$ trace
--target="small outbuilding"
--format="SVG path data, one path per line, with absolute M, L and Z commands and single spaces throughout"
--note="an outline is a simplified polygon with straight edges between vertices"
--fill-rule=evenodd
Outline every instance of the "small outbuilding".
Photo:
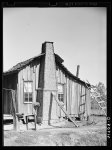
M 81 80 L 70 72 L 63 64 L 64 60 L 58 55 L 54 53 L 54 51 L 53 42 L 43 42 L 42 47 L 41 54 L 23 62 L 19 63 L 6 72 L 3 73 L 3 88 L 6 89 L 12 89 L 16 91 L 16 113 L 31 114 L 33 110 L 32 107 L 32 103 L 35 102 L 39 102 L 40 106 L 37 111 L 37 121 L 42 123 L 51 121 L 52 122 L 59 121 L 61 117 L 62 118 L 66 117 L 65 113 L 62 111 L 60 107 L 56 101 L 56 98 L 60 103 L 60 104 L 66 111 L 71 117 L 78 117 L 82 118 L 82 116 L 86 116 L 86 117 L 90 116 L 91 112 L 90 93 L 90 92 L 87 87 L 88 84 Z M 10 94 L 7 93 L 10 91 L 4 90 L 3 91 L 3 113 L 6 114 L 10 114 L 11 102 Z

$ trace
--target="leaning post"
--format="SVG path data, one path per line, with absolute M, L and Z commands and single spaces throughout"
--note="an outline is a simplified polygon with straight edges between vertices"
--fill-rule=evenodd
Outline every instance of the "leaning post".
M 11 105 L 12 109 L 13 123 L 13 129 L 17 131 L 20 129 L 19 124 L 19 120 L 16 115 L 16 105 L 15 101 L 16 91 L 15 90 L 11 90 L 12 100 L 12 107 Z
M 37 109 L 40 105 L 40 103 L 38 102 L 34 102 L 33 105 L 34 112 L 32 113 L 34 113 L 34 117 L 35 129 L 36 130 L 37 117 Z

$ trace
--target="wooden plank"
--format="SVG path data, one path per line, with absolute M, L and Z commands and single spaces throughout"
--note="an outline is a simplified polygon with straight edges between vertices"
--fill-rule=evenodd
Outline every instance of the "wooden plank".
M 18 74 L 18 111 L 19 113 L 21 108 L 20 107 L 20 71 Z
M 64 83 L 62 81 L 62 70 L 60 68 L 60 83 Z
M 7 113 L 7 94 L 5 90 L 3 90 L 3 101 L 4 109 L 4 113 Z
M 57 84 L 59 79 L 57 78 L 59 78 L 58 75 L 58 70 L 56 70 L 56 76 Z
M 23 78 L 25 82 L 27 79 L 27 71 L 26 66 L 23 70 Z
M 66 109 L 66 93 L 67 95 L 66 90 L 66 84 L 64 84 L 64 104 Z
M 36 129 L 36 121 L 37 123 L 36 119 L 36 115 L 34 114 L 28 114 L 30 115 L 25 115 L 26 125 L 27 131 L 28 129 L 28 118 L 30 117 L 34 117 L 34 121 L 35 131 Z
M 85 111 L 81 112 L 78 114 L 81 115 L 85 113 Z
M 63 72 L 63 83 L 65 84 L 66 83 L 65 72 Z
M 56 80 L 58 84 L 58 67 L 56 65 Z
M 31 81 L 31 73 L 30 64 L 28 67 L 28 80 Z
M 21 87 L 22 89 L 21 84 L 21 70 L 18 75 L 18 85 L 19 89 L 18 96 L 18 101 L 19 113 L 23 112 L 22 111 L 22 106 L 23 108 L 22 104 L 23 105 L 22 101 L 23 99 L 21 95 L 21 89 L 22 91 Z
M 73 123 L 76 127 L 79 127 L 75 122 L 70 116 L 70 114 L 69 116 L 65 109 L 61 106 L 59 102 L 53 94 L 53 93 L 51 94 L 55 97 L 54 98 L 58 104 L 59 106 L 65 114 Z
M 87 106 L 87 115 L 90 116 L 91 114 L 91 108 L 90 95 L 90 91 L 87 89 L 86 95 L 87 94 L 86 98 Z
M 61 83 L 61 72 L 59 67 L 59 82 L 57 83 Z
M 36 85 L 37 85 L 36 81 L 37 83 L 36 74 L 36 66 L 35 69 L 35 74 L 34 72 L 35 76 L 34 79 L 35 77 L 35 91 L 36 89 Z
M 25 80 L 25 69 L 23 67 L 23 80 Z
M 15 96 L 15 91 L 11 91 L 11 96 L 12 104 L 11 102 L 12 106 L 12 110 L 11 113 L 12 111 L 13 121 L 13 129 L 15 130 L 19 130 L 20 129 L 19 126 L 18 120 L 16 116 L 16 109 Z
M 35 73 L 35 68 L 36 68 L 34 63 L 33 66 L 33 73 Z
M 70 79 L 68 79 L 68 100 L 67 104 L 68 108 L 67 106 L 68 110 L 69 111 L 67 111 L 69 115 L 70 113 Z
M 103 110 L 107 108 L 106 107 L 102 107 Z
M 72 80 L 70 78 L 70 115 L 72 112 L 71 113 L 72 102 Z
M 33 102 L 36 102 L 36 98 L 35 87 L 35 72 L 32 72 L 32 76 L 33 86 Z
M 36 68 L 36 79 L 35 77 L 36 81 L 36 90 L 38 87 L 39 75 L 40 65 L 39 63 Z
M 80 106 L 85 105 L 85 103 L 81 103 Z
M 78 83 L 75 82 L 75 92 L 74 90 L 75 94 L 75 101 L 76 101 L 74 105 L 76 112 L 77 117 L 78 116 L 79 108 L 78 110 L 79 105 L 78 92 Z
M 77 115 L 79 112 L 79 106 L 80 102 L 79 97 L 79 86 L 77 82 L 76 83 L 76 95 L 77 103 L 76 101 L 77 107 L 76 106 L 77 110 Z
M 82 84 L 82 95 L 84 95 L 84 91 L 83 86 Z M 81 104 L 84 102 L 84 97 L 80 98 L 82 99 Z M 81 108 L 83 113 L 84 109 L 83 105 L 82 104 L 82 106 Z
M 18 96 L 19 92 L 18 82 L 17 84 L 17 88 L 16 95 L 16 101 L 17 105 L 16 103 L 17 109 L 16 113 L 20 112 L 19 111 L 19 107 L 18 102 L 19 104 L 18 100 Z
M 66 78 L 66 112 L 67 110 L 67 103 L 68 105 L 67 98 L 68 98 L 67 93 L 68 95 L 67 90 L 67 75 Z
M 62 82 L 64 85 L 64 72 L 62 70 Z
M 86 96 L 86 94 L 82 94 L 84 95 L 81 95 L 81 97 Z
M 13 120 L 13 116 L 10 114 L 3 114 L 3 120 Z
M 106 101 L 100 101 L 97 103 L 101 104 L 99 103 L 104 103 Z
M 82 102 L 82 97 L 80 96 L 79 108 L 79 112 L 82 111 L 82 107 L 80 107 L 80 106 Z M 80 87 L 80 95 L 82 95 L 82 84 Z
M 61 83 L 63 84 L 64 83 L 63 76 L 63 71 L 61 69 Z
M 73 106 L 72 114 L 75 114 L 78 118 L 78 92 L 77 94 L 78 90 L 78 85 L 75 81 L 74 83 L 74 88 L 73 92 L 74 96 L 72 104 L 73 105 L 72 108 Z
M 85 95 L 85 87 L 83 85 L 83 95 Z M 84 96 L 82 97 L 83 101 L 82 103 L 85 103 L 85 97 L 87 96 Z M 85 105 L 81 106 L 83 107 L 83 111 L 85 112 Z
M 69 77 L 69 114 L 71 114 L 71 81 Z
M 68 86 L 69 86 L 68 82 L 69 80 L 67 76 L 67 103 L 66 108 L 67 106 L 67 111 L 69 114 L 69 91 L 68 88 L 69 90 Z
M 30 78 L 32 82 L 33 80 L 33 68 L 30 64 Z
M 87 107 L 86 102 L 87 104 L 86 99 L 86 94 L 87 96 L 86 91 L 86 86 L 85 89 L 85 114 L 87 117 Z
M 81 95 L 85 95 L 84 92 L 84 90 L 83 85 L 79 85 L 81 86 L 80 92 L 80 102 L 79 109 L 80 111 L 79 110 L 79 115 L 80 115 L 84 114 L 80 112 L 84 112 L 85 112 L 83 102 L 85 105 L 84 101 L 84 97 L 81 96 Z
M 58 66 L 57 75 L 57 83 L 59 83 L 59 68 Z
M 71 86 L 72 93 L 71 98 L 72 96 L 71 107 L 71 114 L 75 113 L 74 112 L 74 99 L 75 101 L 74 93 L 75 95 L 74 90 L 74 82 L 72 80 L 72 88 Z
M 78 117 L 78 84 L 74 81 L 73 80 L 73 84 L 72 95 L 72 114 L 76 114 L 74 115 Z
M 23 74 L 23 70 L 21 70 L 20 73 L 20 112 L 18 113 L 23 113 L 25 111 L 24 100 L 24 85 Z

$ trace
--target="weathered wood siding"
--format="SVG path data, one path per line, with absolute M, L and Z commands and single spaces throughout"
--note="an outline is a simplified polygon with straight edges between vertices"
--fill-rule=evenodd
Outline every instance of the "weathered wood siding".
M 28 65 L 21 70 L 18 74 L 18 101 L 19 109 L 19 113 L 32 113 L 33 109 L 32 108 L 32 103 L 25 103 L 24 100 L 24 81 L 32 81 L 33 83 L 33 102 L 36 102 L 37 94 L 38 83 L 39 77 L 39 70 L 40 64 L 39 60 L 35 60 L 33 61 Z
M 83 103 L 86 99 L 86 103 L 89 103 L 85 105 L 82 105 L 81 110 L 85 110 L 85 112 L 87 108 L 88 114 L 90 114 L 90 107 L 89 109 L 90 105 L 89 92 L 86 88 L 85 86 L 80 83 L 79 83 L 74 79 L 67 74 L 57 63 L 56 65 L 56 70 L 57 86 L 58 84 L 59 83 L 64 84 L 64 106 L 67 112 L 72 116 L 77 116 L 78 118 L 79 112 L 79 108 L 80 102 Z M 61 111 L 61 112 L 62 113 L 58 112 L 58 116 L 64 116 L 64 115 L 61 110 L 60 109 L 59 107 L 58 110 L 59 111 Z M 82 94 L 87 94 L 87 95 L 82 97 L 82 98 L 81 100 L 81 95 L 84 95 Z

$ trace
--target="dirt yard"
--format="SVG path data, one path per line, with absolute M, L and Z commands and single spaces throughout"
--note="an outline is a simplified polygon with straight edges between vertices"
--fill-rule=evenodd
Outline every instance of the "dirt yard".
M 72 122 L 64 121 L 55 124 L 51 126 L 39 125 L 37 125 L 37 129 L 35 132 L 34 128 L 34 124 L 33 122 L 28 124 L 29 128 L 29 130 L 26 130 L 26 126 L 22 124 L 21 123 L 20 130 L 19 132 L 13 130 L 13 126 L 12 124 L 4 125 L 4 134 L 3 136 L 4 140 L 3 142 L 4 146 L 105 146 L 107 145 L 106 132 L 106 117 L 102 116 L 92 116 L 90 122 L 82 121 L 84 122 L 77 121 L 77 124 L 81 127 L 76 128 L 73 124 Z

